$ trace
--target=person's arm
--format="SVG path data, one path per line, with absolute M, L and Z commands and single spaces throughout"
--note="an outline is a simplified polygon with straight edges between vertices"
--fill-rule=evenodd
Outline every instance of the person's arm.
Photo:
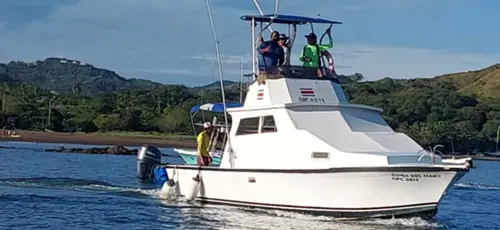
M 307 48 L 307 44 L 306 47 L 305 45 L 301 52 L 299 59 L 302 62 L 310 62 L 311 60 L 311 58 L 306 56 L 305 57 L 305 52 Z
M 278 56 L 279 62 L 278 66 L 282 66 L 284 62 L 284 59 L 285 57 L 283 48 L 280 45 L 278 51 Z
M 265 42 L 263 44 L 262 42 L 259 46 L 258 52 L 261 54 L 265 54 L 265 53 L 269 52 L 270 48 L 270 44 Z
M 260 46 L 263 42 L 264 44 L 264 40 L 262 36 L 260 34 L 257 39 L 256 44 Z
M 202 150 L 204 146 L 203 147 L 204 137 L 203 132 L 202 132 L 198 134 L 197 139 L 197 153 L 200 157 L 202 154 L 203 150 Z
M 333 43 L 331 34 L 330 33 L 326 34 L 328 35 L 329 43 L 327 44 L 319 44 L 320 50 L 323 51 L 330 49 L 333 47 Z
M 290 52 L 289 56 L 291 54 L 291 50 L 295 40 L 296 34 L 296 24 L 293 24 L 292 33 L 291 31 L 290 37 L 287 43 L 287 47 L 288 46 L 290 51 L 288 52 Z

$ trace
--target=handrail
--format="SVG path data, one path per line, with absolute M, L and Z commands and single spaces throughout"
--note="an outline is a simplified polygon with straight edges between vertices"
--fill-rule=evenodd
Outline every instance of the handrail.
M 418 154 L 423 151 L 425 151 L 426 152 L 421 155 L 420 156 L 417 161 L 420 162 L 423 157 L 428 154 L 431 156 L 432 162 L 434 165 L 435 163 L 435 153 L 438 152 L 442 155 L 442 152 L 438 150 L 435 150 L 439 147 L 443 147 L 445 146 L 439 144 L 437 145 L 436 145 L 432 148 L 429 147 L 430 152 L 424 149 L 423 149 L 417 152 L 417 154 Z

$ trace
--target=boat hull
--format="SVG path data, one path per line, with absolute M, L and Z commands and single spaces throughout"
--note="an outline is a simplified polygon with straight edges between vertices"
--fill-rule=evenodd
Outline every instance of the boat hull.
M 379 168 L 348 168 L 317 170 L 260 170 L 226 169 L 211 167 L 165 166 L 169 175 L 174 175 L 181 196 L 189 193 L 192 178 L 199 174 L 201 178 L 201 189 L 197 195 L 196 200 L 206 203 L 241 206 L 257 208 L 266 208 L 319 214 L 352 219 L 374 217 L 414 216 L 429 217 L 435 215 L 440 199 L 451 183 L 456 182 L 456 177 L 464 175 L 458 171 L 430 167 L 424 168 L 419 167 Z

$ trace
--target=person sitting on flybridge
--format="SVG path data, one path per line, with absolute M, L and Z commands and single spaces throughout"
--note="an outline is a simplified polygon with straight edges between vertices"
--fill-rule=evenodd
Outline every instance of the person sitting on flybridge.
M 328 36 L 329 42 L 328 44 L 317 44 L 317 38 L 315 34 L 311 33 L 305 36 L 307 39 L 307 43 L 302 50 L 299 60 L 303 62 L 303 66 L 308 67 L 317 67 L 315 68 L 321 67 L 321 52 L 329 49 L 333 47 L 333 44 L 331 34 L 331 29 L 329 28 L 326 32 Z
M 212 159 L 210 155 L 208 150 L 210 139 L 210 135 L 212 132 L 213 128 L 210 122 L 205 122 L 203 125 L 203 131 L 198 134 L 197 139 L 197 160 L 198 166 L 208 166 L 212 161 Z

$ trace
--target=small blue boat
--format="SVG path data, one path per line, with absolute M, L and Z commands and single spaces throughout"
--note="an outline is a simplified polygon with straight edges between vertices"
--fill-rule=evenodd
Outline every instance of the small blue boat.
M 185 162 L 186 164 L 191 165 L 196 165 L 197 163 L 197 152 L 195 149 L 191 150 L 185 149 L 178 149 L 174 148 L 174 152 L 175 150 L 181 157 Z M 212 156 L 212 161 L 211 165 L 213 166 L 217 166 L 220 165 L 221 158 L 220 155 L 211 154 Z
M 225 144 L 226 136 L 227 135 L 225 131 L 226 125 L 215 122 L 212 122 L 212 124 L 216 129 L 211 137 L 211 143 L 209 147 L 216 150 L 209 151 L 212 157 L 212 161 L 211 165 L 216 166 L 220 165 L 222 155 L 222 151 L 223 150 L 218 150 L 212 147 L 213 144 L 217 145 L 217 140 L 221 134 L 222 144 L 222 149 Z M 207 104 L 197 105 L 193 106 L 190 110 L 190 116 L 194 135 L 197 136 L 196 126 L 201 126 L 204 122 L 198 123 L 194 123 L 193 119 L 196 114 L 200 111 L 206 111 L 214 113 L 224 113 L 224 103 L 205 103 Z M 197 153 L 196 149 L 178 149 L 174 148 L 174 151 L 179 154 L 186 164 L 191 165 L 197 165 Z M 241 107 L 243 104 L 236 102 L 226 102 L 226 108 L 232 108 Z M 213 137 L 216 141 L 212 140 Z M 213 119 L 215 121 L 218 119 Z

